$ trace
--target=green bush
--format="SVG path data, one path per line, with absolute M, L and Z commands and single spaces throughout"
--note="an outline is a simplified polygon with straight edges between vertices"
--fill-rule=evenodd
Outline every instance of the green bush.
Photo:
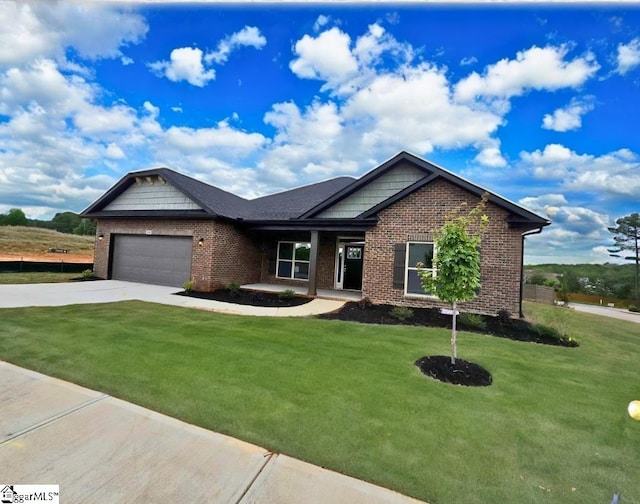
M 633 305 L 629 305 L 628 309 L 630 312 L 634 312 L 636 313 L 640 312 L 640 310 L 637 306 Z
M 231 298 L 235 298 L 239 297 L 240 293 L 240 284 L 234 282 L 230 282 L 225 288 L 229 291 L 229 295 Z
M 461 313 L 458 317 L 462 324 L 470 328 L 481 330 L 486 330 L 487 324 L 483 316 L 479 314 L 471 313 Z
M 194 284 L 193 280 L 188 280 L 183 283 L 182 287 L 185 292 L 189 292 L 192 291 Z
M 290 289 L 283 290 L 285 291 L 280 292 L 278 296 L 280 300 L 289 300 L 294 298 L 295 297 L 295 293 L 294 291 Z
M 505 309 L 502 309 L 497 312 L 497 316 L 500 322 L 506 324 L 511 322 L 511 318 L 512 314 L 509 310 Z
M 556 328 L 548 326 L 541 324 L 532 324 L 532 328 L 539 336 L 557 339 L 563 339 L 564 337 Z
M 390 315 L 399 320 L 403 322 L 412 317 L 414 312 L 411 308 L 404 306 L 395 306 L 390 310 Z
M 84 269 L 81 274 L 83 279 L 88 279 L 93 277 L 93 271 L 90 269 Z

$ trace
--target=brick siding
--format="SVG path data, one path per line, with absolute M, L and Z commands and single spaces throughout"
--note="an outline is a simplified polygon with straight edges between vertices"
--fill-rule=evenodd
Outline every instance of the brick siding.
M 123 234 L 178 236 L 191 236 L 193 241 L 192 250 L 191 278 L 194 282 L 194 289 L 200 291 L 210 291 L 233 283 L 253 283 L 259 281 L 260 272 L 256 265 L 260 263 L 261 255 L 251 238 L 230 224 L 209 220 L 172 220 L 98 219 L 97 235 L 104 234 L 104 239 L 96 241 L 94 260 L 94 270 L 97 277 L 109 278 L 109 251 L 112 235 Z M 202 247 L 197 244 L 200 238 L 204 239 Z
M 442 180 L 438 180 L 406 197 L 378 214 L 380 221 L 377 226 L 366 233 L 362 295 L 373 302 L 416 307 L 445 307 L 449 305 L 432 298 L 405 297 L 404 289 L 393 288 L 394 244 L 407 243 L 410 234 L 431 233 L 444 224 L 446 214 L 465 201 L 471 210 L 478 202 L 478 198 L 459 188 Z M 482 287 L 478 297 L 473 301 L 461 304 L 463 310 L 494 314 L 503 308 L 513 313 L 518 313 L 520 292 L 521 231 L 509 228 L 506 219 L 509 213 L 490 202 L 485 208 L 490 222 L 481 242 L 481 273 Z

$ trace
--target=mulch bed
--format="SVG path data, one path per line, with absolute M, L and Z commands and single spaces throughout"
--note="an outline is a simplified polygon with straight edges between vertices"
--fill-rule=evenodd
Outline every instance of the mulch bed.
M 480 365 L 460 359 L 456 359 L 455 364 L 451 364 L 451 356 L 427 356 L 417 360 L 415 364 L 421 371 L 424 374 L 440 381 L 457 385 L 472 386 L 489 386 L 492 382 L 492 377 L 490 373 Z
M 279 293 L 273 293 L 254 291 L 241 289 L 239 290 L 220 289 L 210 292 L 184 291 L 176 293 L 178 295 L 244 305 L 264 307 L 286 307 L 299 306 L 309 302 L 314 298 L 296 295 L 290 298 L 282 298 Z
M 318 315 L 319 318 L 378 324 L 405 325 L 436 327 L 452 329 L 452 315 L 445 315 L 435 308 L 412 308 L 412 315 L 403 320 L 392 314 L 394 306 L 365 303 L 366 302 L 347 302 L 343 308 L 335 312 Z M 527 321 L 511 317 L 504 317 L 480 315 L 484 324 L 484 328 L 466 325 L 461 318 L 457 316 L 457 329 L 465 331 L 491 335 L 520 341 L 559 346 L 572 347 L 578 347 L 577 341 L 561 337 L 550 328 L 532 324 Z

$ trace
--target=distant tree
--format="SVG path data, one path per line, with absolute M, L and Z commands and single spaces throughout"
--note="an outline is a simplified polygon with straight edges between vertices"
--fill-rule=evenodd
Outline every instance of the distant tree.
M 73 229 L 73 234 L 82 235 L 94 235 L 96 232 L 97 222 L 92 219 L 81 219 L 80 223 Z
M 457 356 L 457 336 L 456 327 L 457 303 L 471 300 L 475 298 L 481 286 L 480 277 L 480 250 L 481 238 L 486 228 L 488 221 L 487 215 L 482 213 L 487 201 L 487 196 L 483 195 L 481 201 L 466 215 L 459 215 L 466 203 L 458 208 L 446 218 L 444 225 L 434 233 L 437 250 L 433 260 L 434 275 L 431 270 L 421 269 L 423 265 L 419 264 L 418 273 L 420 277 L 422 286 L 425 292 L 434 292 L 440 300 L 450 303 L 452 308 L 452 333 L 451 340 L 452 354 L 451 361 L 454 366 Z
M 612 249 L 608 249 L 612 257 L 622 257 L 621 254 L 627 251 L 631 251 L 631 255 L 625 256 L 624 259 L 635 262 L 635 300 L 640 301 L 639 277 L 640 271 L 640 213 L 632 213 L 632 214 L 616 220 L 617 227 L 609 227 L 607 230 L 615 235 L 613 238 L 615 245 Z
M 526 282 L 527 284 L 538 285 L 544 285 L 546 278 L 544 274 L 540 272 L 534 272 L 532 275 L 527 278 Z
M 26 216 L 22 210 L 18 208 L 12 208 L 6 215 L 4 214 L 0 216 L 0 225 L 9 226 L 28 226 L 28 220 Z
M 72 212 L 66 211 L 68 212 L 56 213 L 51 222 L 54 226 L 54 230 L 64 233 L 72 234 L 81 221 L 81 218 L 76 214 Z

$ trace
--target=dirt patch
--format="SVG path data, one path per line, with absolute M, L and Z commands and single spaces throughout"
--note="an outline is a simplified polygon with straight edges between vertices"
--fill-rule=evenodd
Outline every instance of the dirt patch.
M 0 253 L 0 261 L 14 261 L 37 262 L 54 262 L 58 263 L 62 262 L 67 263 L 93 263 L 94 259 L 93 254 L 63 253 Z
M 237 304 L 261 307 L 286 307 L 299 306 L 309 302 L 314 298 L 296 295 L 290 298 L 283 298 L 277 293 L 271 293 L 258 291 L 221 289 L 211 292 L 184 291 L 176 293 L 178 295 Z

